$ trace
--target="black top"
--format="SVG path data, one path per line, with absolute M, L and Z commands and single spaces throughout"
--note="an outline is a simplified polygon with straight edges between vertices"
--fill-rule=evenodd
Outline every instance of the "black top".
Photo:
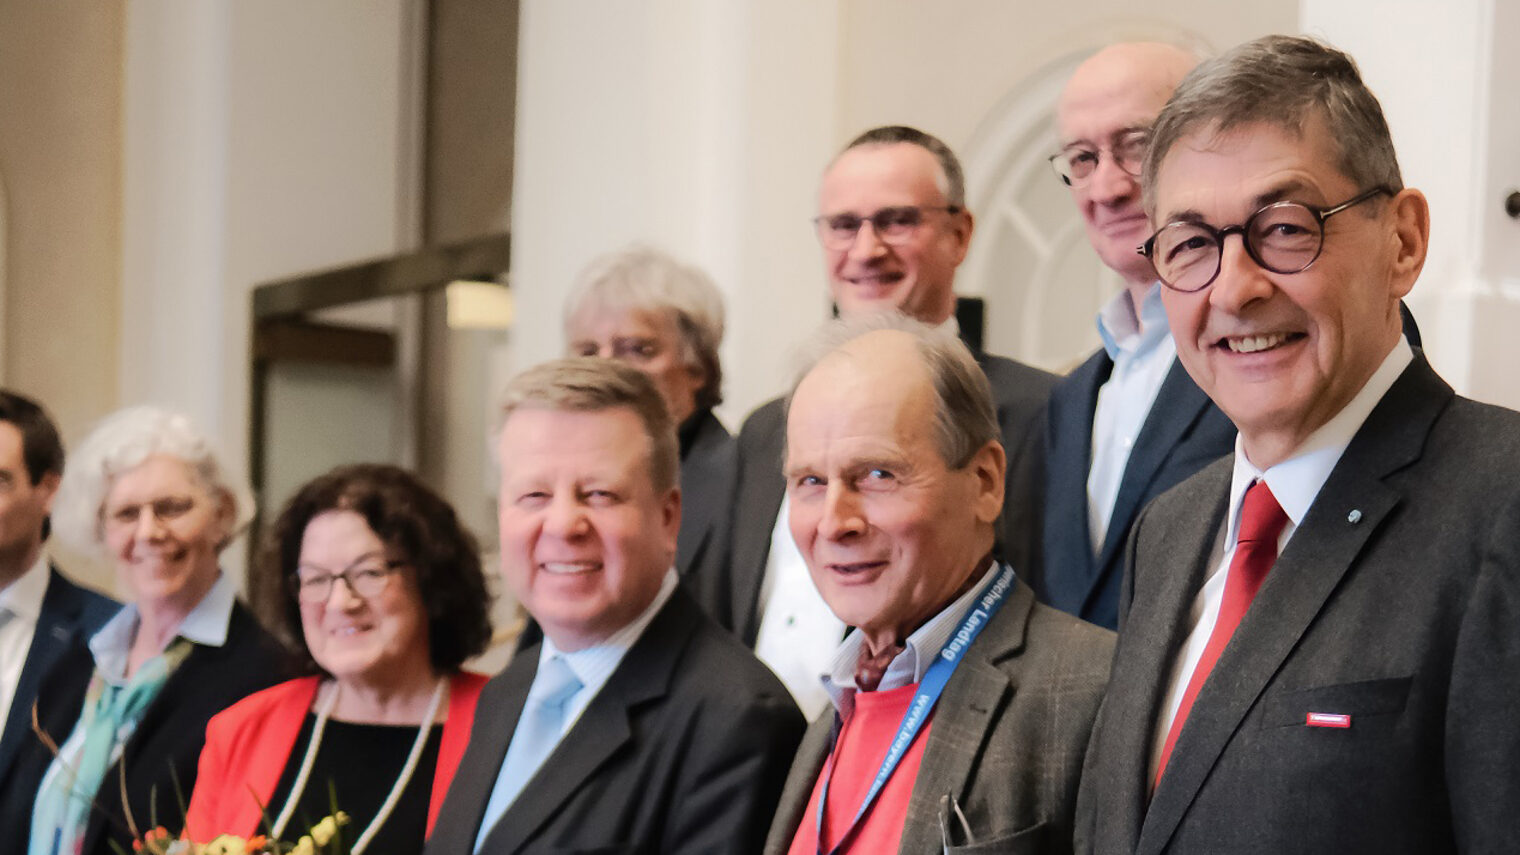
M 281 838 L 294 843 L 312 825 L 333 813 L 333 804 L 352 819 L 342 830 L 347 847 L 352 845 L 378 813 L 403 768 L 417 734 L 417 726 L 350 723 L 328 719 L 306 786 Z M 442 737 L 442 725 L 434 724 L 415 771 L 395 807 L 366 850 L 364 855 L 417 855 L 423 848 L 432 783 Z M 315 714 L 308 713 L 281 777 L 266 808 L 271 823 L 284 808 L 308 748 L 315 723 Z

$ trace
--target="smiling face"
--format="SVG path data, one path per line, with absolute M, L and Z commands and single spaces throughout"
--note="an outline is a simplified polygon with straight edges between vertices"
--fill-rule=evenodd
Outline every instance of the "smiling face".
M 648 375 L 655 383 L 675 424 L 681 425 L 695 411 L 697 394 L 705 382 L 702 369 L 684 359 L 681 337 L 672 313 L 586 308 L 570 318 L 566 331 L 571 355 L 618 359 Z
M 384 589 L 369 598 L 359 596 L 344 580 L 334 578 L 328 598 L 321 602 L 299 604 L 303 634 L 313 660 L 341 683 L 381 685 L 398 681 L 404 675 L 431 674 L 426 612 L 411 567 L 387 567 L 389 560 L 398 560 L 358 513 L 350 510 L 331 510 L 318 514 L 309 521 L 302 537 L 297 572 L 303 576 L 361 572 L 365 570 L 386 572 Z
M 102 507 L 102 527 L 107 548 L 116 561 L 118 575 L 139 605 L 166 608 L 184 613 L 194 607 L 214 583 L 218 575 L 217 556 L 230 534 L 234 515 L 229 499 L 211 494 L 185 463 L 168 455 L 152 455 L 135 467 L 116 476 Z
M 1139 179 L 1118 166 L 1110 149 L 1125 132 L 1149 129 L 1179 81 L 1194 64 L 1194 57 L 1177 48 L 1159 44 L 1120 44 L 1097 53 L 1080 65 L 1063 91 L 1056 111 L 1061 148 L 1076 147 L 1100 153 L 1096 170 L 1085 179 L 1069 187 L 1085 226 L 1089 241 L 1105 265 L 1120 275 L 1128 285 L 1147 288 L 1156 281 L 1148 260 L 1134 251 L 1150 234 L 1142 203 Z
M 948 213 L 942 210 L 924 210 L 922 223 L 906 242 L 893 246 L 884 243 L 869 224 L 863 223 L 852 244 L 845 250 L 823 249 L 832 298 L 844 317 L 894 309 L 931 325 L 945 321 L 954 310 L 953 284 L 956 269 L 966 255 L 972 231 L 972 220 L 969 212 Z M 841 153 L 824 175 L 819 196 L 819 215 L 829 217 L 847 213 L 866 218 L 887 207 L 943 208 L 949 203 L 941 186 L 943 179 L 937 159 L 927 149 L 907 143 L 861 145 Z
M 964 468 L 949 470 L 934 440 L 935 395 L 914 341 L 903 332 L 867 333 L 821 361 L 796 388 L 788 413 L 786 473 L 790 531 L 825 602 L 843 622 L 860 628 L 875 651 L 902 639 L 954 599 L 993 544 L 993 524 L 1002 508 L 1003 456 L 995 441 L 982 448 Z
M 497 439 L 502 471 L 499 498 L 500 547 L 503 575 L 515 595 L 559 649 L 572 651 L 600 642 L 634 620 L 653 600 L 674 557 L 680 517 L 680 490 L 656 491 L 649 468 L 651 443 L 637 414 L 626 406 L 586 412 L 528 407 L 513 411 Z
M 1225 239 L 1220 274 L 1210 286 L 1195 293 L 1161 292 L 1180 358 L 1194 380 L 1239 428 L 1248 459 L 1262 469 L 1281 461 L 1355 396 L 1397 342 L 1401 328 L 1397 301 L 1410 290 L 1423 262 L 1428 234 L 1428 213 L 1419 191 L 1404 189 L 1391 200 L 1377 199 L 1327 219 L 1323 251 L 1310 268 L 1295 274 L 1274 274 L 1251 261 L 1237 235 Z M 1156 182 L 1157 223 L 1194 219 L 1218 228 L 1240 224 L 1266 203 L 1291 199 L 1319 209 L 1341 203 L 1364 191 L 1337 169 L 1338 155 L 1322 120 L 1308 121 L 1301 138 L 1271 125 L 1248 125 L 1218 135 L 1207 129 L 1182 138 L 1162 159 Z

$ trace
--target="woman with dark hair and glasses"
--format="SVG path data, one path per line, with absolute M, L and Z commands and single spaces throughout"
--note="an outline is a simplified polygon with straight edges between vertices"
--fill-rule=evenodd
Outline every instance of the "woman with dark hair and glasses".
M 342 466 L 300 488 L 273 525 L 256 567 L 255 603 L 265 620 L 321 674 L 287 682 L 250 696 L 211 720 L 200 762 L 200 781 L 190 801 L 186 831 L 191 840 L 206 841 L 222 833 L 249 836 L 269 828 L 278 839 L 294 838 L 338 807 L 352 818 L 345 837 L 354 855 L 420 852 L 466 746 L 484 677 L 460 670 L 465 660 L 483 650 L 490 636 L 489 599 L 476 544 L 445 501 L 404 470 L 382 465 Z

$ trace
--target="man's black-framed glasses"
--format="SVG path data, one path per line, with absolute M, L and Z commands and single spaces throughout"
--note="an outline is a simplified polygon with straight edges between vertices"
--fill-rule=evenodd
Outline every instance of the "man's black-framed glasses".
M 941 206 L 900 206 L 883 208 L 866 217 L 851 213 L 842 213 L 815 217 L 814 221 L 821 244 L 827 249 L 837 251 L 848 250 L 854 243 L 862 224 L 870 223 L 878 239 L 889 245 L 900 245 L 910 240 L 924 221 L 925 212 L 941 211 L 951 215 L 958 214 L 963 208 L 955 205 Z
M 1393 195 L 1394 191 L 1386 186 L 1376 186 L 1340 204 L 1324 208 L 1317 208 L 1295 201 L 1282 201 L 1266 205 L 1252 214 L 1243 224 L 1216 228 L 1201 222 L 1179 221 L 1168 223 L 1135 250 L 1150 260 L 1161 282 L 1175 291 L 1190 293 L 1207 288 L 1218 276 L 1222 263 L 1223 240 L 1230 234 L 1241 234 L 1246 252 L 1257 265 L 1272 273 L 1293 274 L 1308 269 L 1321 254 L 1324 244 L 1324 223 L 1329 217 L 1383 194 Z
M 1117 134 L 1113 139 L 1110 146 L 1094 149 L 1075 144 L 1066 147 L 1048 158 L 1055 173 L 1068 186 L 1084 184 L 1096 170 L 1104 152 L 1126 173 L 1134 177 L 1140 176 L 1150 135 L 1149 129 L 1131 129 Z
M 311 566 L 300 566 L 289 578 L 290 585 L 299 602 L 310 604 L 319 604 L 327 602 L 336 583 L 341 579 L 356 596 L 366 599 L 376 597 L 386 589 L 392 575 L 407 564 L 401 561 L 378 561 L 351 566 L 340 572 L 334 572 Z

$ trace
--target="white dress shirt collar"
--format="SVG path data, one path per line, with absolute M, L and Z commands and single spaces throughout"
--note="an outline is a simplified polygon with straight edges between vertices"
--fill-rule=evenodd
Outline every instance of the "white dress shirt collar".
M 1373 410 L 1413 359 L 1412 349 L 1402 336 L 1364 386 L 1343 409 L 1310 435 L 1288 458 L 1262 472 L 1247 459 L 1241 438 L 1237 435 L 1229 514 L 1224 544 L 1227 549 L 1235 543 L 1244 493 L 1257 478 L 1264 479 L 1295 529 L 1302 521 L 1320 490 L 1354 437 Z
M 49 581 L 49 571 L 48 560 L 44 554 L 40 553 L 31 567 L 17 579 L 0 591 L 0 609 L 33 625 L 39 620 L 42 605 Z
M 961 619 L 995 574 L 1002 572 L 1003 566 L 994 561 L 989 568 L 969 589 L 908 636 L 903 650 L 889 664 L 878 686 L 879 692 L 921 682 L 925 673 L 957 628 Z M 841 716 L 847 715 L 853 706 L 853 697 L 856 690 L 855 673 L 864 639 L 859 629 L 853 629 L 840 645 L 832 661 L 829 672 L 822 677 L 823 686 Z

